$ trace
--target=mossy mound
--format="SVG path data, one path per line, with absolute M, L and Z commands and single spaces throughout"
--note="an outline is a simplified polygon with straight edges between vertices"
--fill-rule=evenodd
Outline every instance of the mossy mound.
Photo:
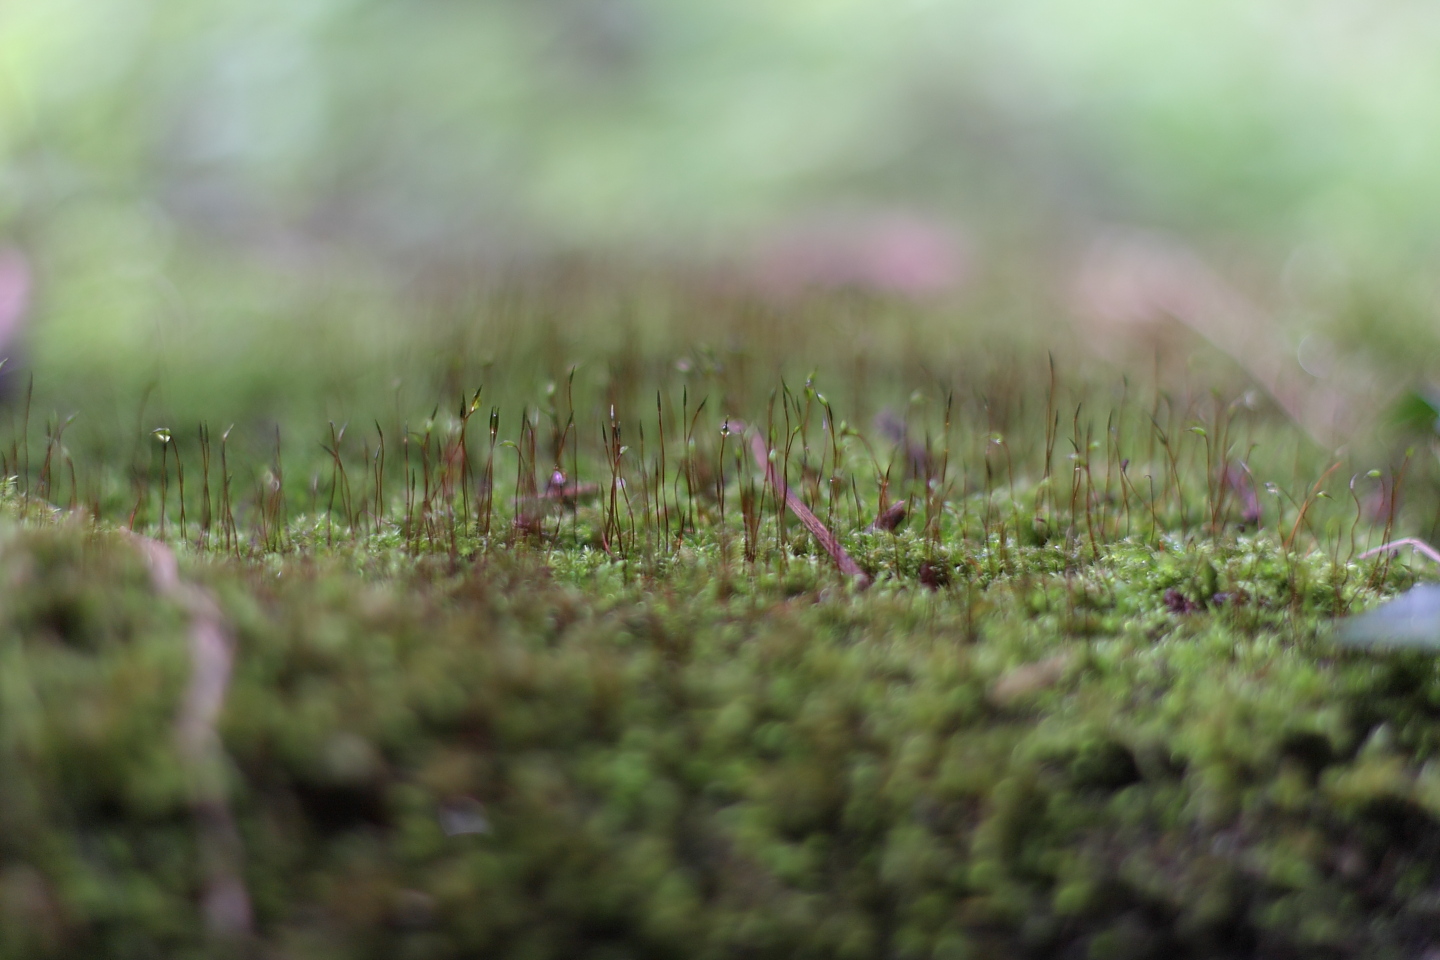
M 1183 569 L 1153 550 L 1116 546 L 1102 568 L 1051 564 L 1036 546 L 1024 571 L 954 579 L 940 590 L 888 581 L 862 594 L 800 557 L 782 583 L 719 587 L 705 567 L 678 564 L 657 582 L 515 554 L 479 561 L 419 560 L 382 579 L 334 559 L 185 565 L 216 594 L 237 635 L 236 669 L 221 727 L 257 935 L 237 953 L 282 958 L 1177 957 L 1420 957 L 1440 943 L 1440 671 L 1430 657 L 1341 654 L 1320 629 L 1332 598 L 1323 559 L 1282 559 L 1256 541 L 1216 551 Z M 205 868 L 174 726 L 189 670 L 185 613 L 155 595 L 132 545 L 119 536 L 64 525 L 5 533 L 0 569 L 0 958 L 216 956 L 199 908 Z

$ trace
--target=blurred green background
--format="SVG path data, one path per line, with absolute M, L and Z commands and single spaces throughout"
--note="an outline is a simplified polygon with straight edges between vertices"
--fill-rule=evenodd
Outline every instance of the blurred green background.
M 1440 241 L 1440 124 L 1440 7 L 1418 2 L 1234 0 L 1020 0 L 1003 4 L 968 2 L 557 0 L 10 0 L 0 7 L 0 240 L 24 250 L 37 278 L 29 352 L 41 386 L 61 399 L 110 385 L 130 396 L 145 386 L 259 396 L 304 381 L 333 392 L 363 367 L 384 382 L 397 357 L 456 345 L 420 332 L 493 310 L 498 280 L 583 262 L 590 274 L 703 276 L 728 263 L 731 284 L 774 288 L 789 273 L 907 292 L 964 289 L 952 318 L 1050 317 L 1064 270 L 1094 236 L 1118 224 L 1178 238 L 1295 329 L 1324 329 L 1335 345 L 1419 371 L 1435 325 L 1433 271 Z M 575 327 L 560 352 L 581 353 L 597 312 L 550 306 Z M 899 244 L 924 276 L 890 283 L 879 266 Z M 694 339 L 662 316 L 641 342 Z M 493 344 L 475 346 L 477 369 L 504 356 Z

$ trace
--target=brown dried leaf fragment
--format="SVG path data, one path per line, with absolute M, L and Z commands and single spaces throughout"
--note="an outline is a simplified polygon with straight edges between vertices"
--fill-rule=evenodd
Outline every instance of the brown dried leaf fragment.
M 900 500 L 880 512 L 870 526 L 871 531 L 888 532 L 894 532 L 905 520 L 908 513 L 908 501 Z

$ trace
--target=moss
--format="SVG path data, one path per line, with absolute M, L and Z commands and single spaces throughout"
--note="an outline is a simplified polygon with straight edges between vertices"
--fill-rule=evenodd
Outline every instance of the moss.
M 1341 655 L 1318 628 L 1333 601 L 1326 556 L 1285 554 L 1263 537 L 1193 544 L 1182 553 L 1121 540 L 1082 564 L 1058 542 L 1010 548 L 1003 562 L 948 543 L 949 585 L 917 579 L 934 548 L 904 533 L 854 538 L 876 570 L 900 570 L 861 595 L 813 557 L 714 590 L 720 555 L 703 539 L 656 576 L 638 576 L 602 555 L 495 553 L 474 563 L 305 555 L 253 564 L 191 560 L 186 573 L 210 585 L 238 634 L 237 662 L 221 730 L 262 946 L 290 957 L 910 957 L 1313 955 L 1411 956 L 1432 942 L 1440 877 L 1440 670 L 1421 655 Z M 183 612 L 157 597 L 124 538 L 64 523 L 9 529 L 0 556 L 8 587 L 0 619 L 0 957 L 203 955 L 208 949 L 196 894 L 203 867 L 172 725 L 188 671 Z

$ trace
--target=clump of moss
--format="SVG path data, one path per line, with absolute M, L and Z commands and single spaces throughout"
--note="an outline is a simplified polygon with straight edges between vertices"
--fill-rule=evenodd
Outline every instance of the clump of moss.
M 1323 574 L 1324 556 L 1295 558 L 1258 542 L 1174 564 L 1123 544 L 1086 572 L 1045 559 L 1051 547 L 1013 548 L 1014 575 L 937 587 L 891 580 L 859 594 L 819 561 L 718 594 L 704 551 L 655 579 L 627 576 L 613 562 L 565 564 L 518 552 L 457 565 L 440 556 L 369 575 L 344 559 L 298 558 L 261 566 L 197 560 L 186 571 L 213 589 L 237 635 L 236 668 L 221 729 L 261 948 L 290 957 L 611 957 L 1416 956 L 1433 945 L 1440 880 L 1439 668 L 1425 657 L 1341 655 L 1327 643 L 1308 604 L 1267 600 L 1278 584 Z M 0 557 L 6 583 L 0 665 L 0 957 L 204 955 L 213 950 L 198 907 L 203 866 L 172 726 L 188 671 L 184 614 L 154 594 L 129 542 L 85 527 L 63 525 L 9 530 Z M 997 681 L 1040 662 L 1060 663 L 997 697 Z M 1165 596 L 1168 589 L 1194 591 L 1195 610 L 1177 611 Z

